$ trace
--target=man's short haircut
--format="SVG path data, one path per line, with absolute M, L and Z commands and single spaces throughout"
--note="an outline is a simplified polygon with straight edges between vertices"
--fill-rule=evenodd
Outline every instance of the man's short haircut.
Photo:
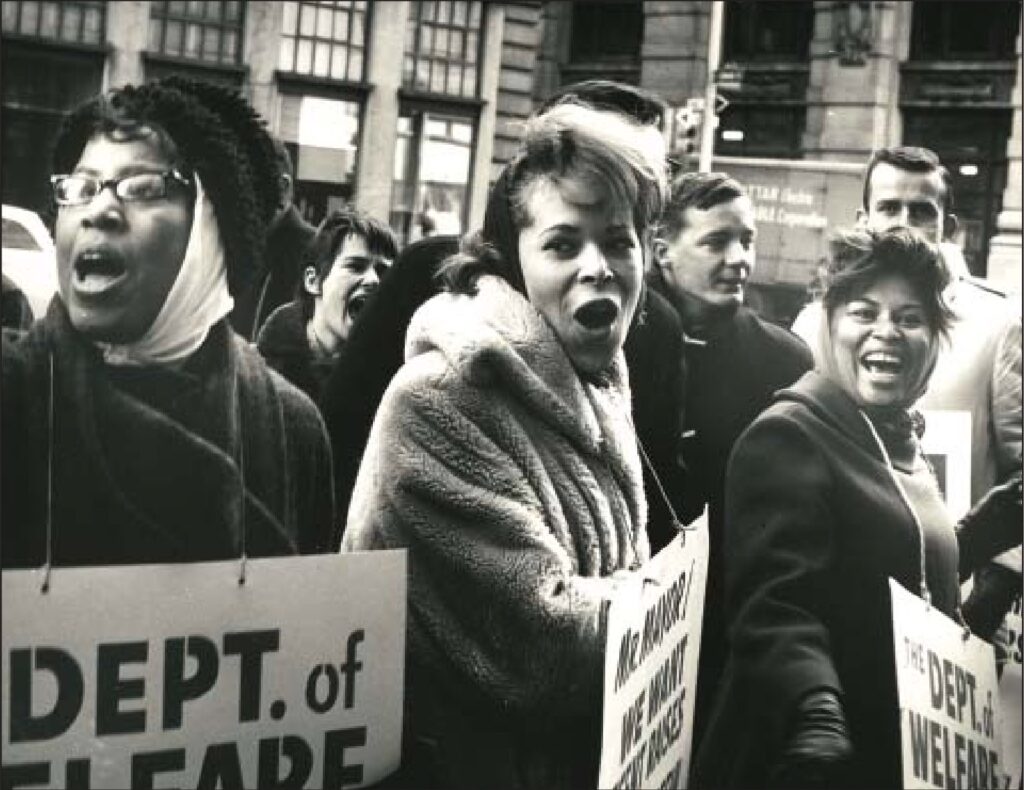
M 915 146 L 895 146 L 877 150 L 870 159 L 864 176 L 862 201 L 864 210 L 868 212 L 870 205 L 871 179 L 874 169 L 880 164 L 887 164 L 895 168 L 910 172 L 928 174 L 935 172 L 940 174 L 943 185 L 943 208 L 947 215 L 954 212 L 954 187 L 952 177 L 948 169 L 944 166 L 936 153 L 927 148 Z
M 311 266 L 316 269 L 318 281 L 322 282 L 328 275 L 348 236 L 353 234 L 363 237 L 370 253 L 394 261 L 398 253 L 397 237 L 388 225 L 362 212 L 350 208 L 332 212 L 323 220 L 305 253 L 303 269 Z M 297 285 L 297 294 L 303 305 L 303 314 L 306 321 L 312 317 L 315 297 L 306 291 L 303 276 Z
M 663 214 L 661 224 L 662 235 L 668 239 L 674 239 L 684 227 L 685 223 L 684 213 L 691 208 L 705 210 L 747 195 L 746 191 L 740 183 L 727 174 L 719 172 L 704 173 L 696 172 L 688 172 L 677 175 L 672 181 L 669 201 Z
M 600 79 L 592 79 L 564 86 L 551 95 L 535 113 L 543 114 L 557 104 L 567 101 L 581 102 L 601 111 L 617 112 L 630 118 L 641 125 L 655 125 L 660 130 L 664 126 L 668 105 L 656 94 L 633 85 Z

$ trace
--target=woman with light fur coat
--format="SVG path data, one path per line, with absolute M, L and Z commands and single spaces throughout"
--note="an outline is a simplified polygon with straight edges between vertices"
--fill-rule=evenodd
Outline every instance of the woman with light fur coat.
M 489 198 L 484 227 L 443 270 L 447 289 L 418 310 L 408 332 L 405 363 L 381 402 L 354 490 L 343 550 L 409 549 L 409 587 L 405 747 L 399 785 L 538 787 L 595 785 L 598 766 L 605 608 L 621 578 L 647 560 L 646 511 L 622 345 L 641 299 L 647 230 L 664 200 L 663 148 L 633 134 L 629 122 L 570 100 L 529 121 L 522 153 L 504 170 Z

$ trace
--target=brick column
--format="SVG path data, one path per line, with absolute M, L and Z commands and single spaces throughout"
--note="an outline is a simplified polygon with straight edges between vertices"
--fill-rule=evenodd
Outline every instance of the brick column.
M 357 161 L 355 191 L 358 208 L 385 222 L 389 220 L 399 105 L 398 92 L 401 82 L 405 33 L 410 7 L 409 2 L 374 3 L 371 26 L 366 80 L 373 85 L 365 104 Z
M 119 87 L 129 84 L 141 84 L 144 79 L 144 71 L 142 55 L 148 44 L 149 2 L 134 1 L 130 2 L 106 3 L 106 39 L 112 50 L 107 59 L 103 85 L 105 90 Z
M 810 49 L 810 72 L 807 96 L 807 123 L 803 140 L 806 158 L 837 161 L 864 162 L 873 150 L 892 143 L 899 124 L 892 121 L 898 113 L 897 103 L 900 59 L 904 57 L 909 30 L 899 6 L 909 4 L 872 2 L 869 48 L 863 54 L 863 64 L 843 64 L 838 48 L 837 29 L 843 21 L 836 16 L 847 11 L 840 3 L 815 3 L 814 31 Z M 852 18 L 850 24 L 858 25 L 861 18 Z
M 1017 67 L 1016 82 L 1013 94 L 1013 110 L 1012 129 L 1007 149 L 1008 166 L 1006 187 L 1003 194 L 1002 210 L 997 219 L 997 234 L 991 239 L 987 266 L 987 279 L 997 286 L 1020 295 L 1022 291 L 1022 223 L 1022 180 L 1024 173 L 1022 166 L 1022 149 L 1024 142 L 1022 131 L 1022 36 L 1024 32 L 1024 20 L 1022 20 L 1022 32 L 1017 39 Z
M 271 124 L 275 134 L 278 130 L 274 125 L 279 123 L 279 97 L 274 73 L 277 66 L 282 33 L 283 17 L 281 3 L 260 1 L 247 2 L 245 9 L 245 32 L 242 61 L 249 66 L 248 78 L 244 89 L 251 104 Z
M 645 0 L 644 5 L 644 28 L 641 55 L 641 86 L 659 95 L 671 105 L 682 105 L 690 97 L 703 96 L 706 77 L 708 45 L 707 39 L 711 4 L 705 1 Z
M 488 192 L 495 139 L 499 81 L 505 82 L 510 78 L 515 85 L 519 82 L 517 73 L 502 74 L 503 48 L 502 44 L 504 36 L 509 31 L 505 24 L 506 9 L 498 4 L 487 5 L 484 22 L 482 56 L 480 64 L 480 94 L 484 101 L 479 114 L 469 192 L 469 211 L 466 231 L 482 227 Z
M 534 92 L 540 78 L 540 42 L 542 30 L 542 6 L 538 3 L 505 3 L 504 28 L 501 43 L 500 77 L 497 91 L 495 129 L 488 182 L 493 183 L 503 167 L 517 151 L 522 135 L 522 123 L 534 109 Z

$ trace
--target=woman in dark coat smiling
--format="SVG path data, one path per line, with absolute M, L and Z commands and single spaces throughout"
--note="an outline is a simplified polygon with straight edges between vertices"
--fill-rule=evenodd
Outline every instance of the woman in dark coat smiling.
M 956 529 L 916 440 L 919 422 L 909 409 L 924 391 L 951 316 L 941 296 L 945 282 L 935 249 L 900 230 L 881 234 L 859 230 L 836 238 L 823 301 L 829 319 L 821 324 L 821 366 L 784 391 L 741 437 L 731 457 L 727 480 L 726 554 L 730 657 L 720 698 L 695 764 L 694 787 L 898 787 L 901 783 L 900 739 L 888 585 L 889 576 L 951 618 L 959 613 L 959 577 L 983 559 L 1020 540 L 1020 483 L 995 489 Z

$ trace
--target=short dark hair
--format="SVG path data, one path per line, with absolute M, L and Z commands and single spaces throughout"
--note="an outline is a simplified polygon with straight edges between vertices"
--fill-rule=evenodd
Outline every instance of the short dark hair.
M 883 232 L 857 228 L 836 231 L 830 239 L 830 257 L 822 275 L 822 303 L 829 320 L 837 307 L 855 299 L 883 275 L 894 274 L 905 277 L 922 301 L 930 329 L 943 336 L 947 336 L 955 316 L 944 297 L 944 291 L 950 280 L 946 267 L 941 264 L 941 254 L 938 247 L 920 238 L 907 228 L 894 228 Z
M 152 137 L 184 173 L 198 175 L 214 209 L 224 246 L 229 291 L 236 296 L 244 292 L 261 269 L 265 231 L 277 210 L 279 170 L 265 122 L 239 93 L 219 85 L 173 77 L 137 86 L 127 85 L 85 102 L 66 119 L 59 134 L 54 152 L 53 169 L 55 173 L 70 173 L 77 164 L 87 143 L 98 133 L 121 141 Z
M 911 172 L 929 174 L 935 172 L 940 174 L 943 186 L 943 206 L 946 214 L 954 212 L 954 184 L 949 170 L 944 166 L 936 153 L 927 148 L 915 146 L 895 146 L 881 149 L 874 152 L 867 166 L 864 176 L 862 202 L 864 210 L 868 212 L 870 205 L 871 179 L 874 169 L 880 164 L 887 164 L 895 168 Z
M 624 83 L 600 79 L 591 79 L 564 86 L 553 93 L 537 110 L 535 114 L 543 114 L 559 103 L 566 101 L 582 102 L 600 111 L 617 112 L 630 118 L 642 125 L 654 125 L 663 130 L 668 107 L 667 103 L 656 94 L 642 88 Z
M 306 249 L 303 262 L 303 270 L 311 266 L 316 269 L 318 281 L 322 281 L 328 276 L 337 256 L 349 235 L 357 235 L 364 239 L 370 252 L 394 260 L 398 253 L 398 243 L 395 234 L 388 225 L 364 213 L 351 208 L 334 211 L 327 215 L 318 228 L 316 234 Z M 303 318 L 308 321 L 312 316 L 316 298 L 306 290 L 303 275 L 297 284 L 296 292 L 303 306 Z
M 684 213 L 691 208 L 704 210 L 746 195 L 746 191 L 740 183 L 727 174 L 719 172 L 689 172 L 676 175 L 672 181 L 669 200 L 661 219 L 660 228 L 665 238 L 674 239 L 685 225 Z

